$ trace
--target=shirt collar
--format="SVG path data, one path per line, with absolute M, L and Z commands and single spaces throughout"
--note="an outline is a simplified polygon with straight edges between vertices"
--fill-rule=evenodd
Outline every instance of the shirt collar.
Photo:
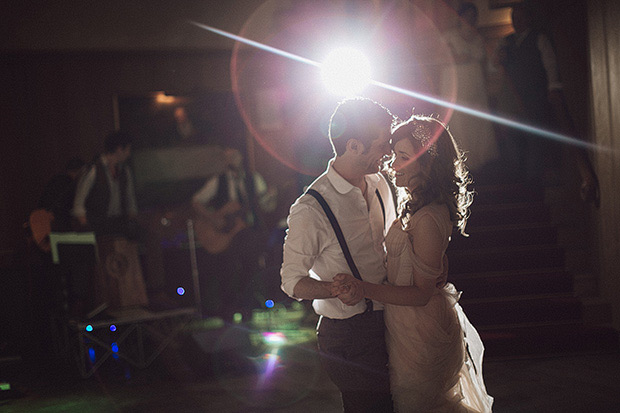
M 333 186 L 339 193 L 344 194 L 349 192 L 356 187 L 351 184 L 336 171 L 333 167 L 333 163 L 334 159 L 332 158 L 328 163 L 328 167 L 325 175 Z M 380 178 L 379 178 L 378 173 L 376 174 L 365 175 L 365 179 L 368 186 L 369 184 L 369 190 L 374 190 L 377 186 Z

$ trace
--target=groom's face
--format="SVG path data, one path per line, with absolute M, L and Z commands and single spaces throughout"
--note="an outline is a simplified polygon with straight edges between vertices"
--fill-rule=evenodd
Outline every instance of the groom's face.
M 366 148 L 362 154 L 365 164 L 366 174 L 370 174 L 380 172 L 382 165 L 382 161 L 385 156 L 389 155 L 391 151 L 390 144 L 391 135 L 389 130 L 377 127 L 376 130 L 377 138 L 371 142 L 368 148 Z

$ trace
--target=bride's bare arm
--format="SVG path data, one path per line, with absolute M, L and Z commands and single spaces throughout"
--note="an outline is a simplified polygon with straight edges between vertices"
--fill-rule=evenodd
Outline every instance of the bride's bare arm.
M 364 297 L 388 304 L 407 306 L 425 306 L 437 289 L 437 279 L 432 277 L 422 277 L 413 272 L 414 286 L 396 286 L 384 284 L 379 285 L 360 281 L 347 274 L 338 274 L 334 279 L 337 283 L 352 284 L 363 291 Z M 414 252 L 420 261 L 427 266 L 433 268 L 441 268 L 444 255 L 442 237 L 437 225 L 432 218 L 423 217 L 409 233 L 414 241 L 413 246 Z

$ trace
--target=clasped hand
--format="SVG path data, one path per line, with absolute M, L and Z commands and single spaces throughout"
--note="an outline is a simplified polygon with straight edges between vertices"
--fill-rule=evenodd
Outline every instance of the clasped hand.
M 337 297 L 339 299 L 345 304 L 349 306 L 357 305 L 364 297 L 364 290 L 362 282 L 349 274 L 340 273 L 335 276 L 333 281 L 331 284 L 331 293 L 333 297 Z

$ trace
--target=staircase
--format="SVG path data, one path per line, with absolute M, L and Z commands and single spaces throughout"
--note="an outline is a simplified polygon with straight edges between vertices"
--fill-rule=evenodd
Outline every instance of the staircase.
M 491 358 L 511 358 L 590 353 L 615 352 L 619 350 L 618 332 L 609 326 L 611 312 L 608 304 L 596 298 L 596 288 L 582 287 L 593 280 L 587 260 L 587 241 L 577 223 L 584 217 L 560 212 L 569 205 L 563 197 L 567 190 L 562 184 L 534 187 L 516 183 L 497 183 L 475 186 L 476 194 L 467 227 L 468 238 L 454 234 L 448 250 L 450 265 L 450 281 L 463 293 L 460 302 L 473 325 L 478 329 L 486 348 L 485 356 Z

